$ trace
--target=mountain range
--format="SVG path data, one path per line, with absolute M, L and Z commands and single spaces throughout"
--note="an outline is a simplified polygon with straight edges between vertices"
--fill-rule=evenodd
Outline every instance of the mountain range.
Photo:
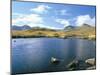
M 12 37 L 15 38 L 28 38 L 32 37 L 30 38 L 37 37 L 57 37 L 62 38 L 73 37 L 86 38 L 90 38 L 91 36 L 91 39 L 95 39 L 96 32 L 95 28 L 96 29 L 95 27 L 87 24 L 84 24 L 80 26 L 67 26 L 63 29 L 61 30 L 57 30 L 45 28 L 37 27 L 30 27 L 26 25 L 22 26 L 18 27 L 20 26 L 13 26 L 12 29 Z
M 31 27 L 27 25 L 19 26 L 13 25 L 12 28 L 12 30 L 30 30 L 30 29 L 34 30 L 38 30 L 38 29 L 40 30 L 44 29 L 42 30 L 51 30 L 48 28 L 36 27 Z M 84 24 L 80 26 L 72 26 L 70 25 L 63 28 L 65 29 L 61 29 L 67 31 L 79 28 L 89 28 L 94 27 L 87 24 Z M 55 29 L 50 29 L 53 30 Z
M 12 28 L 12 30 L 27 30 L 31 29 L 31 27 L 27 25 L 19 26 L 13 25 Z

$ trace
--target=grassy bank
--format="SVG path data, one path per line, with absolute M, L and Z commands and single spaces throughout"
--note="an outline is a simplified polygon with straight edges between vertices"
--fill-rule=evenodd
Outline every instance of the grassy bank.
M 67 38 L 72 37 L 86 39 L 93 40 L 97 39 L 96 38 L 95 34 L 96 35 L 95 27 L 85 26 L 80 26 L 82 27 L 73 28 L 75 29 L 71 29 L 67 30 L 69 29 L 65 30 L 55 30 L 51 29 L 39 28 L 35 28 L 28 30 L 12 30 L 12 38 L 35 38 L 46 37 L 55 38 L 53 37 L 62 38 Z

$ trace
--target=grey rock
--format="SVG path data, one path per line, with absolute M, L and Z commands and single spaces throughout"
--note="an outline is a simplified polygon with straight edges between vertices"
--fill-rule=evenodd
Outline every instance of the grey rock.
M 96 63 L 95 58 L 90 58 L 92 59 L 88 59 L 84 62 L 91 65 L 95 65 Z

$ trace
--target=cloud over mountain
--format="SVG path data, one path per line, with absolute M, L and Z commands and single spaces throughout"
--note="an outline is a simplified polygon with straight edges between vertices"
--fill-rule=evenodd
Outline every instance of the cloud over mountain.
M 34 27 L 36 26 L 41 27 L 54 28 L 59 29 L 63 29 L 65 27 L 70 25 L 71 26 L 80 26 L 84 24 L 86 24 L 90 25 L 95 26 L 95 18 L 96 14 L 95 16 L 96 12 L 95 11 L 96 7 L 94 6 L 87 6 L 83 5 L 85 6 L 78 5 L 62 4 L 49 3 L 33 2 L 34 3 L 28 2 L 12 2 L 12 25 L 22 26 L 25 25 L 29 25 L 30 27 Z
M 68 20 L 64 19 L 56 19 L 55 21 L 60 24 L 64 26 L 63 27 L 69 26 L 70 24 Z
M 81 15 L 76 17 L 76 22 L 74 23 L 78 26 L 79 26 L 85 23 L 91 25 L 95 26 L 95 17 L 91 18 L 90 15 Z
M 30 14 L 26 15 L 28 14 L 21 16 L 23 17 L 19 17 L 22 15 L 20 13 L 18 17 L 18 14 L 17 17 L 14 19 L 12 19 L 12 24 L 15 25 L 19 25 L 17 26 L 28 24 L 26 25 L 32 26 L 36 24 L 37 26 L 37 24 L 41 24 L 43 21 L 42 17 L 40 15 L 36 14 Z

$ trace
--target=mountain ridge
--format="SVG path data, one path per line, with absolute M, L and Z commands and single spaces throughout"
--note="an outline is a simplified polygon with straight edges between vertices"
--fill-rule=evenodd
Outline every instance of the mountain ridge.
M 69 27 L 71 26 L 67 27 L 69 29 L 65 30 L 55 30 L 44 28 L 39 28 L 41 27 L 37 28 L 39 27 L 35 28 L 34 27 L 28 30 L 12 30 L 12 37 L 15 38 L 28 38 L 32 37 L 30 38 L 39 37 L 55 37 L 64 38 L 71 37 L 86 38 L 90 38 L 90 37 L 94 39 L 95 39 L 96 32 L 95 27 L 86 25 L 81 25 L 83 26 L 75 27 Z
M 27 25 L 20 26 L 14 25 L 12 26 L 12 30 L 27 30 L 31 29 L 31 27 Z
M 57 30 L 55 29 L 48 28 L 42 27 L 37 27 L 39 26 L 35 27 L 30 27 L 29 25 L 25 25 L 21 26 L 13 25 L 12 28 L 12 30 L 30 30 L 31 29 L 36 30 L 40 29 L 40 30 L 44 29 L 42 30 L 48 30 L 46 29 L 51 30 Z M 84 27 L 82 28 L 89 27 L 93 27 L 93 26 L 86 24 L 85 24 L 78 26 L 74 26 L 70 25 L 65 27 L 62 29 L 59 30 L 63 30 L 67 31 L 79 28 L 80 28 Z

